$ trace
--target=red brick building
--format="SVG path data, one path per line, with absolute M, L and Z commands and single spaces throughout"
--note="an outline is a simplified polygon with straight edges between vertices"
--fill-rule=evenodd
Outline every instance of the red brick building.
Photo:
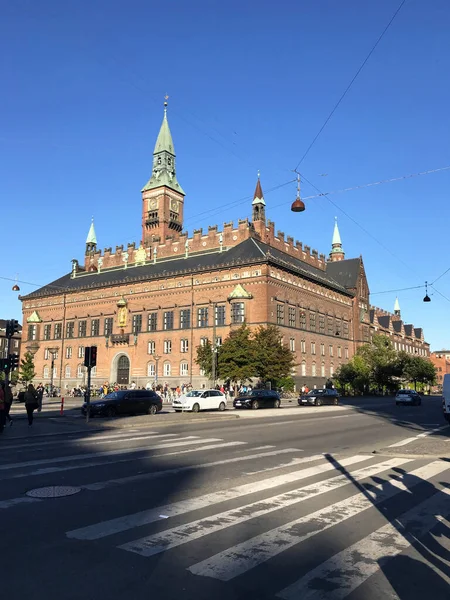
M 438 350 L 440 351 L 435 351 L 430 354 L 430 358 L 432 362 L 436 368 L 437 374 L 437 387 L 440 391 L 442 389 L 444 374 L 450 374 L 450 350 Z
M 83 359 L 85 346 L 98 345 L 98 363 L 93 375 L 95 385 L 106 381 L 124 384 L 134 381 L 140 386 L 155 381 L 167 381 L 171 386 L 190 381 L 195 387 L 208 383 L 195 363 L 196 347 L 206 339 L 220 344 L 233 328 L 245 322 L 252 328 L 275 323 L 281 330 L 284 342 L 295 353 L 298 364 L 293 375 L 297 385 L 322 385 L 342 363 L 351 358 L 359 344 L 370 341 L 372 332 L 380 326 L 373 321 L 369 300 L 369 289 L 362 258 L 346 260 L 336 222 L 329 258 L 280 231 L 275 231 L 275 224 L 265 217 L 265 202 L 259 178 L 252 203 L 252 218 L 225 223 L 221 231 L 217 226 L 194 230 L 191 236 L 183 230 L 184 192 L 177 180 L 175 154 L 165 106 L 163 120 L 154 150 L 152 175 L 142 190 L 142 235 L 140 243 L 99 250 L 93 222 L 86 241 L 84 262 L 72 261 L 72 272 L 22 298 L 25 334 L 36 343 L 35 365 L 39 380 L 49 383 L 51 359 L 54 354 L 54 383 L 64 388 L 84 383 Z M 414 347 L 428 352 L 423 336 L 414 334 Z M 406 326 L 398 334 L 407 336 Z

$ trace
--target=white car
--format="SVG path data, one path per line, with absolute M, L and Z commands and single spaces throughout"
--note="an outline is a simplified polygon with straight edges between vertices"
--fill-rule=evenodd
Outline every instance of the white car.
M 226 396 L 218 390 L 203 390 L 192 390 L 176 399 L 172 400 L 172 405 L 176 412 L 187 411 L 198 412 L 201 410 L 207 410 L 216 409 L 223 412 L 226 408 L 227 402 Z
M 397 392 L 395 399 L 397 405 L 406 405 L 421 406 L 421 397 L 416 391 L 407 389 L 402 389 Z

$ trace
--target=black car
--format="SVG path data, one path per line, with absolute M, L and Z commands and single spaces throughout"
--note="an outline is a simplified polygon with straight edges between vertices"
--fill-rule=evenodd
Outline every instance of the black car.
M 320 406 L 324 404 L 338 405 L 339 401 L 339 395 L 335 389 L 330 389 L 324 388 L 322 389 L 315 389 L 310 391 L 306 394 L 302 394 L 298 399 L 299 406 L 311 405 Z
M 110 393 L 103 398 L 90 403 L 90 416 L 103 416 L 112 417 L 120 415 L 144 413 L 154 415 L 162 409 L 162 401 L 158 394 L 150 390 L 124 390 Z M 81 410 L 82 414 L 86 415 L 88 404 L 84 403 Z
M 281 404 L 280 396 L 277 391 L 264 389 L 254 389 L 247 393 L 239 396 L 233 402 L 234 408 L 246 408 L 257 409 L 263 407 L 270 407 L 279 408 Z

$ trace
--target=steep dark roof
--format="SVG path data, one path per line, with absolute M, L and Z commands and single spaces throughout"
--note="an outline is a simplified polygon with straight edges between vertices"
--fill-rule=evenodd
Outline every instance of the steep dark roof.
M 196 274 L 206 270 L 259 263 L 270 263 L 299 274 L 310 280 L 318 283 L 345 294 L 351 295 L 341 284 L 333 279 L 327 272 L 323 271 L 253 238 L 250 238 L 226 251 L 208 251 L 191 254 L 186 258 L 179 256 L 175 258 L 160 258 L 156 262 L 138 266 L 129 265 L 127 269 L 120 267 L 104 270 L 100 272 L 81 272 L 73 279 L 69 273 L 47 285 L 21 298 L 26 299 L 85 289 L 96 289 L 109 286 L 165 278 L 185 273 Z
M 423 332 L 422 328 L 414 328 L 414 332 L 415 336 L 417 339 L 421 339 L 422 338 L 422 334 Z
M 390 321 L 390 316 L 388 315 L 380 315 L 382 316 L 378 316 L 378 321 L 381 326 L 386 329 L 389 329 Z
M 393 320 L 392 322 L 394 330 L 399 333 L 401 332 L 402 325 L 402 321 L 400 320 Z
M 405 324 L 404 327 L 406 335 L 410 337 L 413 335 L 413 325 L 409 324 Z
M 346 288 L 350 288 L 351 289 L 356 287 L 360 269 L 361 262 L 359 258 L 332 262 L 328 262 L 326 271 L 329 276 Z

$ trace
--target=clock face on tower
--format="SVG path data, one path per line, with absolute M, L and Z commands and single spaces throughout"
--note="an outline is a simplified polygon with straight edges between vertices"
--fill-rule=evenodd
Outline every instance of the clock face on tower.
M 152 210 L 156 209 L 158 206 L 158 202 L 156 198 L 149 200 L 149 209 Z
M 171 202 L 170 207 L 172 211 L 178 213 L 179 209 L 179 204 L 177 200 L 171 200 Z

